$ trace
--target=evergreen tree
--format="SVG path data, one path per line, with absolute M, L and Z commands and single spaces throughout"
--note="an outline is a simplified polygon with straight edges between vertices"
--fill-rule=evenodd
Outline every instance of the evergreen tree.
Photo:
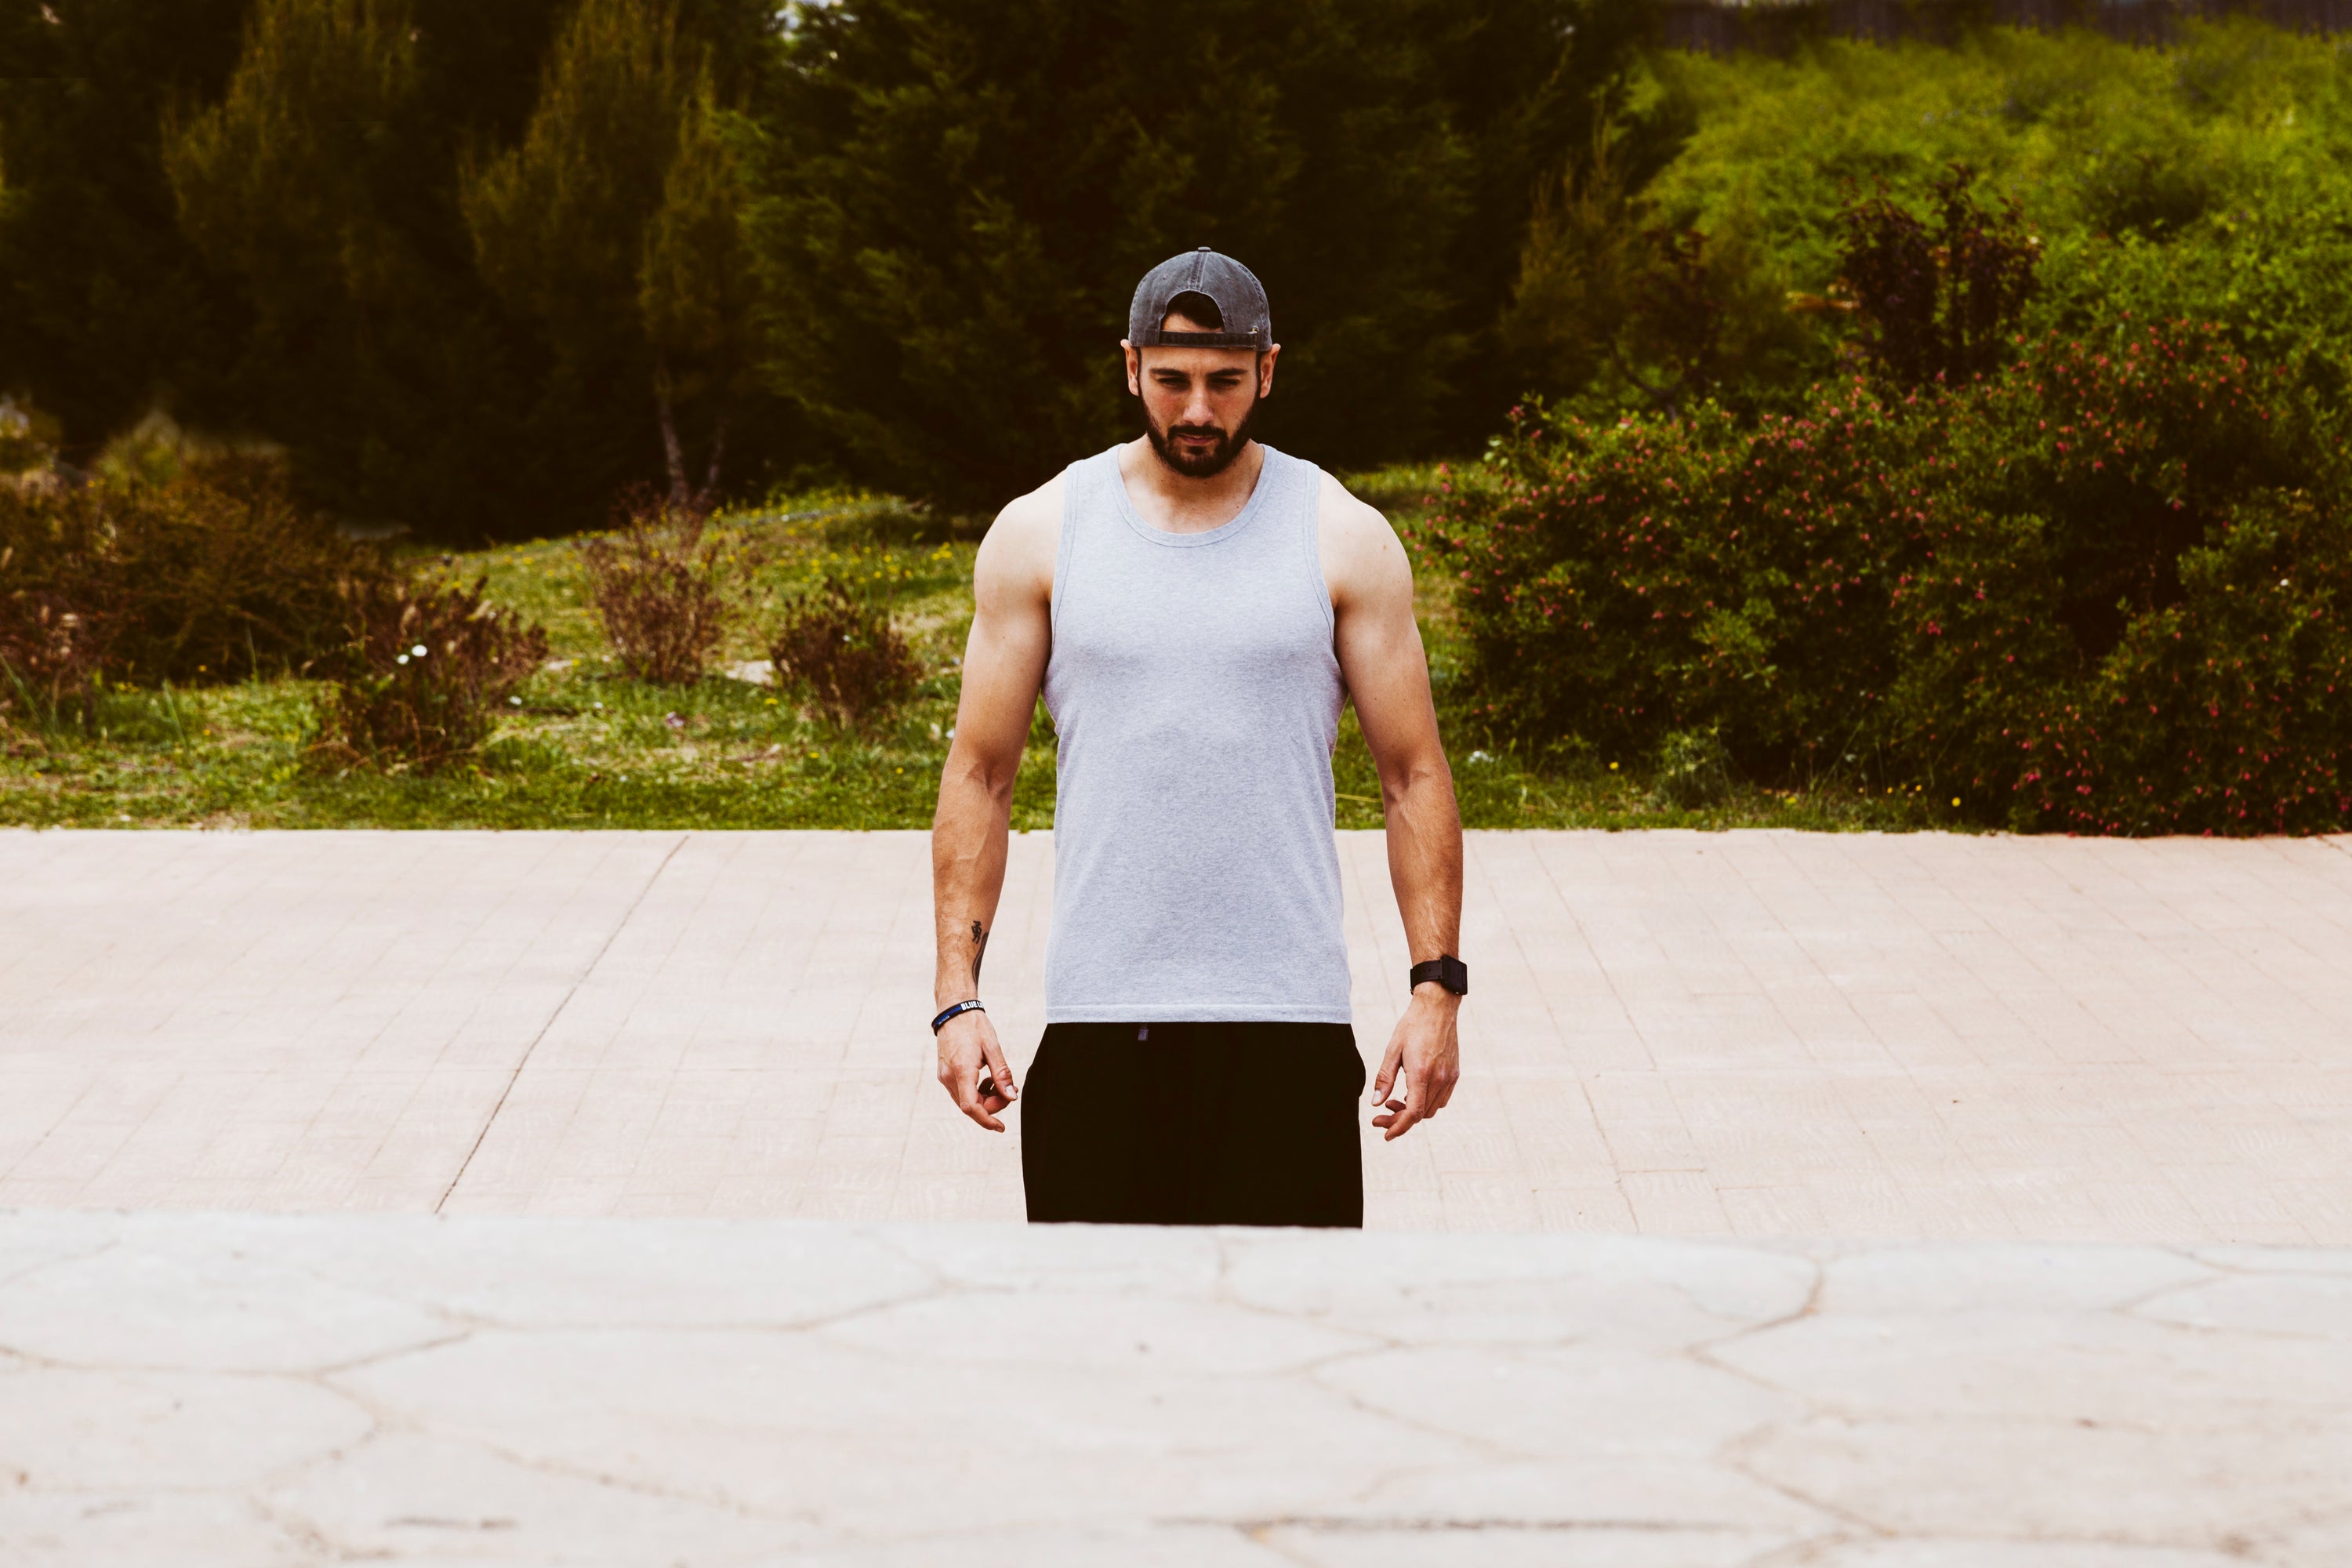
M 666 473 L 673 496 L 706 500 L 720 471 L 774 475 L 821 439 L 870 479 L 958 500 L 997 500 L 1133 426 L 1113 352 L 1134 277 L 1167 254 L 1206 242 L 1243 256 L 1269 283 L 1286 359 L 1266 433 L 1335 465 L 1459 447 L 1484 432 L 1519 386 L 1493 329 L 1514 277 L 1529 203 L 1605 106 L 1650 0 L 1209 0 L 1176 16 L 1128 0 L 860 0 L 796 6 L 785 38 L 771 0 L 0 0 L 0 387 L 61 416 L 70 458 L 163 402 L 186 424 L 281 441 L 314 497 L 345 514 L 401 520 L 442 538 L 551 531 L 598 518 L 620 486 Z
M 553 46 L 578 15 L 572 0 L 0 0 L 0 152 L 9 192 L 0 209 L 0 384 L 65 417 L 68 456 L 84 456 L 161 400 L 194 426 L 264 436 L 285 445 L 313 495 L 345 514 L 403 521 L 440 538 L 545 531 L 599 520 L 620 486 L 662 473 L 648 328 L 658 308 L 681 418 L 708 437 L 739 376 L 724 322 L 740 317 L 743 288 L 723 229 L 689 214 L 724 197 L 732 164 L 713 143 L 725 116 L 693 107 L 722 94 L 753 102 L 769 73 L 773 16 L 762 0 L 682 0 L 677 60 L 707 58 L 714 90 L 698 97 L 700 70 L 677 72 L 633 226 L 614 247 L 608 317 L 552 322 L 488 287 L 461 202 L 460 166 L 522 136 L 539 104 Z M 745 399 L 726 442 L 735 468 L 772 467 L 785 439 L 770 402 Z M 656 226 L 665 282 L 647 289 Z M 616 334 L 635 356 L 615 370 Z
M 1134 279 L 1169 254 L 1209 243 L 1246 261 L 1266 283 L 1285 357 L 1264 430 L 1328 465 L 1357 465 L 1440 449 L 1490 426 L 1509 398 L 1465 363 L 1485 345 L 1508 286 L 1532 192 L 1630 47 L 1632 0 L 1202 0 L 1177 14 L 1139 0 L 848 0 L 800 7 L 764 141 L 751 236 L 764 286 L 763 366 L 775 390 L 796 400 L 871 479 L 971 504 L 998 502 L 1134 426 L 1115 351 Z
M 528 89 L 530 62 L 545 40 L 527 25 L 530 4 L 499 8 L 494 19 L 441 0 L 256 0 L 235 66 L 215 101 L 167 109 L 159 155 L 187 237 L 236 301 L 236 335 L 205 392 L 181 412 L 195 425 L 262 434 L 287 447 L 308 489 L 337 511 L 408 522 L 439 537 L 478 535 L 567 505 L 565 453 L 536 450 L 516 409 L 527 406 L 534 370 L 528 346 L 479 283 L 454 206 L 456 150 L 478 116 L 493 120 Z M 522 93 L 488 91 L 482 61 L 520 75 Z
M 681 42 L 671 0 L 584 0 L 553 48 L 538 103 L 518 145 L 466 171 L 462 201 L 485 277 L 504 299 L 541 323 L 563 380 L 581 387 L 603 378 L 643 388 L 651 411 L 645 427 L 659 434 L 673 500 L 681 506 L 707 504 L 717 485 L 747 299 L 736 233 L 740 197 L 733 157 L 720 132 L 711 72 L 701 50 Z M 678 417 L 689 406 L 703 416 L 706 479 L 693 483 Z
M 718 487 L 731 410 L 750 395 L 749 330 L 754 287 L 741 235 L 741 217 L 748 196 L 732 142 L 707 77 L 679 119 L 679 144 L 665 180 L 664 199 L 648 226 L 639 271 L 638 308 L 654 353 L 656 405 L 674 501 L 682 506 L 707 507 Z M 705 478 L 698 490 L 691 487 L 678 429 L 678 410 L 706 407 L 710 432 Z
M 383 339 L 401 317 L 429 310 L 430 294 L 401 231 L 384 217 L 383 188 L 402 176 L 397 123 L 417 84 L 414 21 L 405 0 L 258 0 L 223 100 L 191 115 L 168 114 L 162 152 L 185 235 L 215 267 L 242 282 L 253 320 L 240 363 L 241 412 L 305 454 L 311 469 L 356 440 L 383 439 L 383 423 L 401 399 L 395 374 L 383 363 Z
M 398 241 L 375 211 L 374 192 L 394 153 L 392 122 L 416 83 L 413 19 L 404 0 L 259 0 L 224 101 L 165 130 L 163 163 L 178 200 L 184 230 L 210 258 L 266 285 L 270 305 L 324 289 L 362 300 L 382 292 L 386 250 Z
M 9 198 L 0 216 L 0 390 L 26 391 L 63 422 L 68 454 L 87 458 L 108 433 L 134 422 L 154 401 L 201 398 L 232 350 L 238 323 L 234 298 L 213 283 L 177 226 L 174 203 L 157 155 L 163 107 L 176 98 L 216 93 L 236 57 L 244 0 L 177 0 L 162 7 L 142 0 L 0 0 L 0 158 L 6 165 Z

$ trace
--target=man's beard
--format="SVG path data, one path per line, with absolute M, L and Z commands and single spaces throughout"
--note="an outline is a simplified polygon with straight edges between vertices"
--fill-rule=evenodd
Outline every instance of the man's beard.
M 1248 411 L 1231 433 L 1213 426 L 1177 425 L 1164 431 L 1154 425 L 1147 409 L 1145 416 L 1146 433 L 1153 449 L 1161 461 L 1185 478 L 1212 479 L 1228 468 L 1248 444 L 1259 400 L 1253 400 Z M 1185 435 L 1215 437 L 1216 442 L 1202 453 L 1190 453 L 1176 446 L 1173 437 Z

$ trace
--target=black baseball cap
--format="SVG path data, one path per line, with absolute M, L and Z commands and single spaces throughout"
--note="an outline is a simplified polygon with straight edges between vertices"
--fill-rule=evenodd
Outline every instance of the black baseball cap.
M 1273 344 L 1269 306 L 1260 280 L 1244 265 L 1205 246 L 1167 259 L 1149 271 L 1137 287 L 1130 308 L 1128 341 L 1137 347 L 1158 346 L 1268 350 Z M 1212 331 L 1169 331 L 1161 327 L 1176 297 L 1189 293 L 1202 294 L 1215 304 L 1223 321 L 1223 330 Z

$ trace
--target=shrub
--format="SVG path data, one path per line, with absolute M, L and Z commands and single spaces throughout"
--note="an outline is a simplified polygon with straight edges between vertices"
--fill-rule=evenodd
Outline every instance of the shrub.
M 403 582 L 352 583 L 346 599 L 349 640 L 340 654 L 325 699 L 319 756 L 384 769 L 432 773 L 474 752 L 488 738 L 500 708 L 548 656 L 545 631 L 484 602 L 484 578 L 472 586 Z
M 386 573 L 382 553 L 341 539 L 319 515 L 299 503 L 279 464 L 253 455 L 215 455 L 190 459 L 160 479 L 127 479 L 75 486 L 54 482 L 0 486 L 0 652 L 21 677 L 45 683 L 54 703 L 100 674 L 126 683 L 230 681 L 267 669 L 299 670 L 338 644 L 342 616 L 341 584 Z
M 2039 260 L 2038 243 L 2026 230 L 2020 205 L 2012 197 L 1990 219 L 1967 194 L 1974 174 L 1965 164 L 1956 164 L 1933 186 L 1937 220 L 1933 228 L 1885 194 L 1849 205 L 1844 213 L 1845 246 L 1840 282 L 1865 328 L 1861 345 L 1879 374 L 1899 386 L 1961 381 L 1991 370 L 2008 345 Z
M 0 596 L 0 723 L 27 721 L 43 731 L 51 728 L 88 697 L 102 669 L 91 627 L 67 602 L 51 594 L 36 592 Z M 0 573 L 8 566 L 8 547 L 0 545 Z
M 631 678 L 664 683 L 698 681 L 721 637 L 730 611 L 719 584 L 719 544 L 704 539 L 703 520 L 698 512 L 639 497 L 624 503 L 624 522 L 617 538 L 596 538 L 580 546 L 595 606 L 609 641 Z
M 771 658 L 778 679 L 801 685 L 827 716 L 845 728 L 867 725 L 903 702 L 921 676 L 921 667 L 903 637 L 891 625 L 887 607 L 860 598 L 839 578 L 828 578 L 822 590 L 789 600 L 771 644 Z
M 1460 608 L 1472 649 L 1470 681 L 1500 730 L 1538 744 L 1580 742 L 1617 756 L 1649 752 L 1666 732 L 1716 726 L 1732 755 L 1751 770 L 1776 774 L 1837 743 L 1864 694 L 1885 689 L 1886 636 L 1857 589 L 1868 552 L 1881 548 L 1917 434 L 1910 412 L 1857 384 L 1828 389 L 1804 416 L 1769 417 L 1749 431 L 1710 405 L 1679 424 L 1657 418 L 1547 426 L 1540 411 L 1520 411 L 1489 462 L 1446 481 L 1421 538 L 1455 568 Z
M 0 483 L 30 470 L 45 468 L 52 461 L 60 432 L 56 421 L 28 403 L 20 403 L 16 396 L 0 393 Z
M 2352 817 L 2352 703 L 2342 701 L 2352 644 L 2339 616 L 2352 560 L 2347 488 L 2333 452 L 2311 439 L 2277 372 L 2258 372 L 2209 327 L 2144 328 L 2116 353 L 2054 337 L 2020 344 L 2010 367 L 1951 392 L 1892 392 L 1862 379 L 1817 386 L 1803 412 L 1744 429 L 1713 410 L 1679 424 L 1640 418 L 1603 426 L 1524 417 L 1485 465 L 1455 477 L 1422 540 L 1451 565 L 1490 717 L 1537 745 L 1582 740 L 1622 753 L 1713 725 L 1742 768 L 1780 777 L 1841 773 L 1926 790 L 1980 823 L 2094 831 L 2315 829 Z
M 1719 803 L 1729 791 L 1731 781 L 1728 755 L 1716 727 L 1669 732 L 1659 744 L 1653 786 L 1654 797 L 1661 804 L 1686 811 Z

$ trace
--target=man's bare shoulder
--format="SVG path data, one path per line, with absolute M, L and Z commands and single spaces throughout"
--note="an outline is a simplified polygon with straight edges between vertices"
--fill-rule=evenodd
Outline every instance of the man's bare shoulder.
M 1318 536 L 1327 581 L 1336 607 L 1342 607 L 1344 601 L 1399 591 L 1411 596 L 1410 560 L 1394 529 L 1381 511 L 1354 496 L 1333 475 L 1323 474 L 1318 506 Z
M 1001 510 L 982 541 L 975 564 L 975 589 L 980 592 L 1002 591 L 1023 595 L 1050 593 L 1063 517 L 1063 477 L 1058 474 L 1035 489 L 1013 500 Z

